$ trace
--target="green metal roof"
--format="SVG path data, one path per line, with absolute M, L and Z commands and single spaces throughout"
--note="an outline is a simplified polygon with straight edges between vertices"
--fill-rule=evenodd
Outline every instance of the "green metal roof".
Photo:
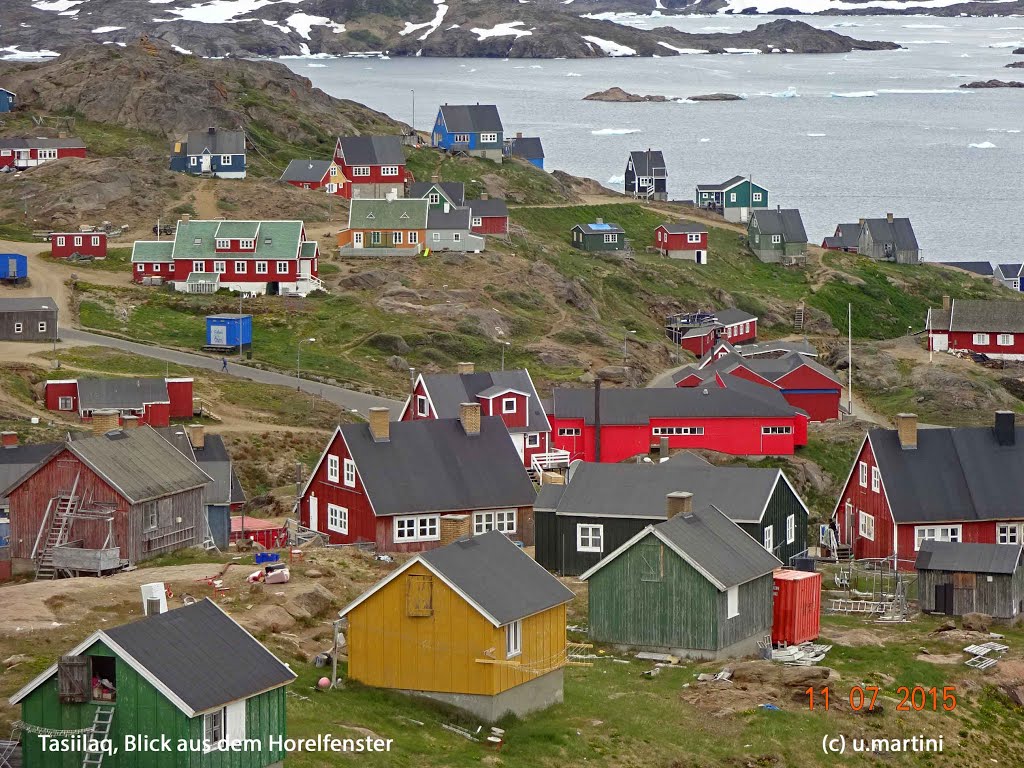
M 399 199 L 391 200 L 369 199 L 355 199 L 350 202 L 349 221 L 349 229 L 416 230 L 426 229 L 429 206 L 428 199 Z
M 261 260 L 292 259 L 297 257 L 302 243 L 303 222 L 299 220 L 248 222 L 198 220 L 200 221 L 178 222 L 172 255 L 174 259 L 257 259 Z M 217 253 L 215 245 L 217 238 L 256 238 L 256 249 L 252 252 Z M 225 231 L 233 233 L 224 236 Z
M 161 263 L 170 261 L 174 245 L 174 241 L 169 240 L 165 241 L 136 241 L 133 246 L 132 255 L 131 259 L 132 263 Z
M 191 272 L 187 278 L 186 282 L 190 284 L 209 283 L 220 283 L 220 273 L 202 272 Z

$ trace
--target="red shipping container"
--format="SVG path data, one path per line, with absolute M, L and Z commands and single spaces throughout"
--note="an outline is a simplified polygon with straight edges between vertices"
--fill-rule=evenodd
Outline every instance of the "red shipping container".
M 4 582 L 12 578 L 12 561 L 8 559 L 0 560 L 0 582 Z
M 267 549 L 278 549 L 287 536 L 286 527 L 281 520 L 269 520 L 247 516 L 243 519 L 240 515 L 231 517 L 231 528 L 230 541 L 240 540 L 244 529 L 245 538 L 251 539 Z
M 822 579 L 822 573 L 780 569 L 774 572 L 772 642 L 778 644 L 784 643 L 792 645 L 816 639 L 819 635 Z

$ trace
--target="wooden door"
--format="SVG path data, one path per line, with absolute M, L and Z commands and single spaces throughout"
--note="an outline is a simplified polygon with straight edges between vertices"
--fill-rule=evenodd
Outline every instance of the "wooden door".
M 952 584 L 936 584 L 934 588 L 935 592 L 934 611 L 948 615 L 953 615 L 954 607 L 953 603 L 954 593 L 954 588 Z

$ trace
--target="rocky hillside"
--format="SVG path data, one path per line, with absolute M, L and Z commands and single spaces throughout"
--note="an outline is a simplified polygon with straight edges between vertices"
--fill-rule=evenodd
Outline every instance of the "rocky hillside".
M 686 34 L 669 27 L 645 31 L 594 16 L 606 3 L 497 0 L 296 0 L 269 2 L 162 0 L 151 4 L 137 0 L 65 0 L 41 3 L 30 0 L 5 0 L 0 16 L 0 49 L 27 51 L 64 50 L 87 40 L 122 45 L 146 35 L 200 56 L 248 55 L 275 56 L 385 51 L 392 55 L 577 58 L 623 55 L 668 56 L 692 49 L 723 53 L 729 48 L 802 53 L 834 53 L 854 50 L 893 48 L 893 44 L 861 41 L 801 23 L 788 21 L 759 26 L 756 30 L 734 34 Z

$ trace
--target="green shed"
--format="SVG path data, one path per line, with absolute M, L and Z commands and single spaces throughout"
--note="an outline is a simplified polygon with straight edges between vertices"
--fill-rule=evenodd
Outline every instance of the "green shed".
M 577 224 L 571 230 L 571 242 L 574 247 L 588 252 L 625 250 L 627 246 L 624 230 L 617 224 L 604 222 L 600 217 L 594 223 L 586 224 Z
M 12 697 L 9 702 L 21 705 L 23 768 L 277 768 L 283 764 L 286 727 L 286 686 L 295 679 L 294 673 L 209 599 L 118 627 L 96 631 Z M 54 733 L 70 741 L 72 749 L 52 750 Z M 151 739 L 151 749 L 131 749 L 132 739 Z M 227 749 L 229 742 L 242 748 Z
M 779 208 L 753 212 L 748 223 L 748 245 L 754 253 L 762 262 L 771 263 L 796 264 L 805 262 L 808 245 L 808 238 L 798 209 L 784 209 Z
M 782 564 L 712 505 L 694 512 L 691 493 L 677 492 L 667 494 L 667 521 L 644 529 L 579 578 L 589 582 L 590 637 L 594 642 L 703 659 L 735 657 L 757 652 L 756 642 L 770 636 L 773 618 L 773 571 Z

